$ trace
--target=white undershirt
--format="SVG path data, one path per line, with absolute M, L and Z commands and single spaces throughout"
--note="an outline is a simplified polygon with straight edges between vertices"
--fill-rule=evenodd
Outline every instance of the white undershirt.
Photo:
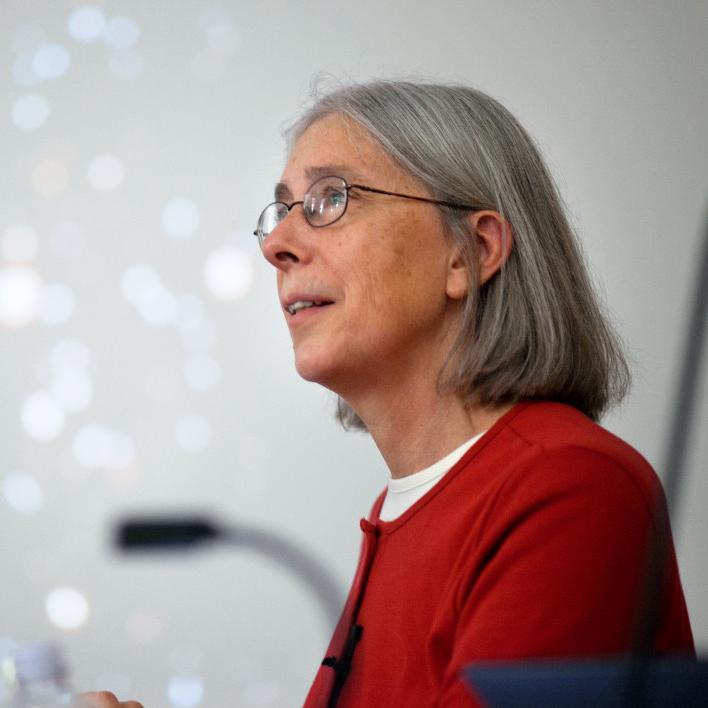
M 464 443 L 444 457 L 422 471 L 397 479 L 389 477 L 386 495 L 378 518 L 383 521 L 392 521 L 400 516 L 437 484 L 440 480 L 484 434 L 484 431 Z

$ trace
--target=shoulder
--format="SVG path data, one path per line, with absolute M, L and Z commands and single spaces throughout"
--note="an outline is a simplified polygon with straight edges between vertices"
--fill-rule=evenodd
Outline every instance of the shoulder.
M 540 564 L 549 552 L 559 564 L 582 558 L 581 577 L 590 568 L 604 567 L 618 572 L 634 558 L 642 559 L 653 519 L 666 523 L 665 501 L 660 481 L 647 461 L 630 446 L 570 407 L 553 404 L 530 404 L 504 421 L 482 465 L 489 476 L 485 503 L 480 511 L 480 543 L 493 555 L 503 548 L 507 557 L 536 557 Z
M 645 459 L 631 446 L 620 438 L 589 418 L 572 406 L 553 402 L 529 402 L 518 405 L 499 421 L 508 429 L 532 445 L 548 450 L 569 445 L 605 453 L 631 464 L 648 465 Z
M 530 459 L 562 462 L 591 461 L 601 469 L 609 468 L 623 471 L 642 486 L 646 484 L 652 485 L 658 481 L 653 468 L 636 449 L 571 406 L 550 402 L 523 404 L 512 410 L 507 421 L 501 420 L 508 434 L 517 438 L 525 444 Z
M 497 457 L 505 460 L 504 472 L 498 478 L 500 494 L 524 494 L 537 500 L 544 495 L 571 495 L 576 499 L 591 499 L 601 508 L 608 504 L 619 503 L 642 506 L 649 512 L 657 503 L 663 503 L 663 493 L 659 479 L 650 465 L 638 451 L 570 406 L 550 402 L 521 404 L 513 409 L 489 432 L 493 434 L 486 457 L 491 460 Z

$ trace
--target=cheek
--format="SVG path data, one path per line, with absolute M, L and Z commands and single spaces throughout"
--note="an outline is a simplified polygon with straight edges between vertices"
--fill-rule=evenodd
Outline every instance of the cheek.
M 352 267 L 349 272 L 350 281 L 349 300 L 352 307 L 351 314 L 354 319 L 352 323 L 360 327 L 362 335 L 365 327 L 374 336 L 382 336 L 381 330 L 389 331 L 400 326 L 409 327 L 418 319 L 430 319 L 428 310 L 438 308 L 440 299 L 433 294 L 433 273 L 421 271 L 415 264 L 407 260 L 404 256 L 383 260 L 372 253 L 369 261 Z
M 399 282 L 405 269 L 401 269 L 403 258 L 397 249 L 392 250 L 386 233 L 370 232 L 370 236 L 360 248 L 356 258 L 350 260 L 350 282 L 353 286 L 351 294 L 361 306 L 365 306 L 365 313 L 370 316 L 385 312 L 395 306 L 399 298 L 402 288 Z
M 359 320 L 371 325 L 372 319 L 380 318 L 382 326 L 389 328 L 398 324 L 409 324 L 419 318 L 429 320 L 432 311 L 439 312 L 445 301 L 445 244 L 437 238 L 440 227 L 429 219 L 419 219 L 414 211 L 397 220 L 368 220 L 362 224 L 356 241 L 337 241 L 341 279 L 345 284 L 352 326 Z

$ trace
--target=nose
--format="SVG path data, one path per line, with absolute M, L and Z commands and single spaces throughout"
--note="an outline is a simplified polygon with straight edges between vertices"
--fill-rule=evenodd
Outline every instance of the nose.
M 293 206 L 288 214 L 264 240 L 262 246 L 263 255 L 273 266 L 283 271 L 289 270 L 293 265 L 307 261 L 310 257 L 311 239 L 307 232 L 310 228 L 305 219 L 300 203 Z

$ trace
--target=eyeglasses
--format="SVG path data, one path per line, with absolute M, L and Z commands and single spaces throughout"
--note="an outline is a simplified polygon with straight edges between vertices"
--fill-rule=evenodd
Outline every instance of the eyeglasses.
M 331 225 L 343 217 L 347 208 L 350 190 L 355 189 L 367 192 L 430 203 L 454 209 L 478 211 L 479 207 L 399 193 L 392 192 L 357 184 L 348 184 L 345 179 L 335 176 L 325 176 L 315 181 L 306 192 L 303 200 L 290 203 L 276 201 L 267 205 L 260 215 L 256 229 L 253 233 L 258 238 L 261 248 L 268 236 L 287 216 L 295 205 L 301 204 L 307 221 L 311 226 L 319 228 Z

